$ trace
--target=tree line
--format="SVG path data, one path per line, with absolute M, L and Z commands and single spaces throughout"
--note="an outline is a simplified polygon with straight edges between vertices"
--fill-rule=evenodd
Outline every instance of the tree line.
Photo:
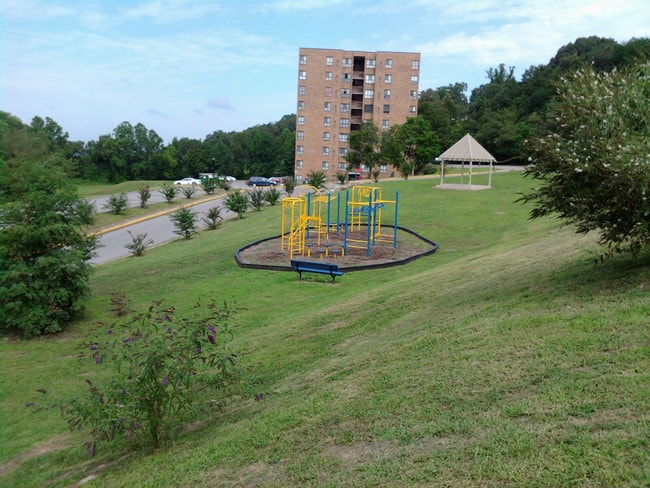
M 424 89 L 419 95 L 418 116 L 403 133 L 393 139 L 403 146 L 390 148 L 390 162 L 405 161 L 406 168 L 416 172 L 469 131 L 500 163 L 525 164 L 529 156 L 524 142 L 545 133 L 553 123 L 549 115 L 550 103 L 563 76 L 582 67 L 590 67 L 596 72 L 606 72 L 624 67 L 650 58 L 650 38 L 633 39 L 625 43 L 593 36 L 579 39 L 559 49 L 548 64 L 528 67 L 519 81 L 515 78 L 515 68 L 502 64 L 486 71 L 487 83 L 473 89 L 468 97 L 466 83 L 460 82 L 441 87 Z M 122 122 L 111 133 L 87 142 L 70 140 L 67 132 L 51 118 L 34 117 L 29 125 L 7 112 L 0 112 L 0 156 L 3 161 L 14 159 L 50 159 L 63 168 L 70 176 L 90 181 L 117 182 L 131 180 L 170 180 L 205 172 L 221 174 L 244 178 L 254 174 L 271 175 L 292 175 L 295 150 L 295 114 L 284 115 L 279 121 L 255 126 L 239 132 L 215 131 L 201 139 L 182 137 L 165 144 L 157 133 L 140 123 Z M 397 136 L 398 128 L 393 128 L 393 135 Z

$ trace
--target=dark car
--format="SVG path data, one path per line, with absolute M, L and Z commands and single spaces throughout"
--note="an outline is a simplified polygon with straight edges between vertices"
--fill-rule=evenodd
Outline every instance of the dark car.
M 275 182 L 270 180 L 270 179 L 263 177 L 254 176 L 249 178 L 250 179 L 246 181 L 246 185 L 254 187 L 259 186 L 275 186 L 276 184 Z

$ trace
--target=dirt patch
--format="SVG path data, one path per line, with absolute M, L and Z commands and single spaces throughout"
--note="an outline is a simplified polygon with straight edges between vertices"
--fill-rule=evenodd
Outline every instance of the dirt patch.
M 367 229 L 362 228 L 353 232 L 348 232 L 347 248 L 344 255 L 334 252 L 344 249 L 344 232 L 337 233 L 333 232 L 319 240 L 314 235 L 307 240 L 304 255 L 293 253 L 293 259 L 312 260 L 335 263 L 342 269 L 346 270 L 388 266 L 403 264 L 419 257 L 433 253 L 438 248 L 437 244 L 407 229 L 401 228 L 397 234 L 397 241 L 395 247 L 392 233 L 376 239 L 370 247 L 370 256 L 368 256 L 367 241 Z M 290 254 L 288 248 L 283 249 L 281 237 L 278 236 L 253 243 L 239 250 L 236 256 L 239 265 L 243 267 L 259 267 L 263 269 L 270 267 L 290 267 Z

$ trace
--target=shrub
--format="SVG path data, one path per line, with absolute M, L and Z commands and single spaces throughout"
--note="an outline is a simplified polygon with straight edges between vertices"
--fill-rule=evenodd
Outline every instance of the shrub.
M 139 188 L 138 190 L 140 202 L 140 206 L 141 208 L 145 208 L 147 204 L 147 203 L 151 197 L 151 189 L 149 185 L 145 185 L 145 186 Z
M 122 215 L 129 207 L 129 203 L 127 195 L 124 193 L 112 195 L 108 198 L 108 201 L 104 204 L 103 208 L 108 209 L 111 214 L 118 215 Z
M 186 199 L 190 199 L 196 194 L 197 190 L 194 186 L 186 186 L 181 188 L 181 192 L 185 197 Z
M 135 314 L 123 321 L 102 327 L 101 336 L 89 338 L 82 346 L 88 352 L 83 356 L 90 360 L 98 370 L 108 370 L 108 374 L 90 375 L 86 380 L 88 389 L 85 395 L 70 402 L 63 409 L 71 428 L 89 428 L 92 440 L 87 443 L 93 455 L 97 444 L 117 437 L 154 449 L 160 447 L 169 436 L 170 428 L 179 422 L 181 412 L 194 410 L 200 400 L 203 407 L 212 408 L 221 404 L 213 394 L 217 391 L 238 385 L 240 379 L 236 355 L 230 350 L 231 330 L 228 323 L 232 312 L 225 307 L 217 307 L 214 302 L 204 306 L 198 303 L 191 317 L 177 317 L 174 307 L 163 307 L 161 302 L 155 302 L 145 313 Z
M 280 199 L 281 195 L 280 191 L 277 188 L 273 187 L 266 191 L 264 195 L 264 199 L 272 206 L 276 205 L 277 203 Z
M 436 165 L 432 163 L 428 163 L 424 165 L 422 170 L 422 174 L 427 175 L 433 175 L 437 173 L 438 169 Z
M 236 190 L 227 196 L 224 202 L 227 208 L 232 212 L 236 213 L 240 219 L 243 218 L 243 214 L 248 210 L 249 206 L 249 201 L 245 194 L 243 194 L 240 190 Z
M 265 199 L 265 193 L 263 189 L 258 188 L 249 192 L 249 197 L 251 205 L 256 211 L 260 211 L 264 205 Z
M 215 230 L 219 226 L 222 219 L 221 212 L 221 208 L 216 206 L 209 208 L 206 214 L 203 218 L 203 222 L 206 224 L 207 228 L 211 230 Z
M 211 195 L 215 193 L 216 189 L 220 187 L 220 179 L 213 177 L 202 177 L 201 180 L 203 188 L 207 195 Z
M 185 239 L 190 239 L 192 235 L 196 233 L 196 227 L 197 213 L 186 207 L 182 207 L 170 216 L 175 228 L 174 233 L 175 233 L 181 236 Z
M 143 255 L 147 247 L 153 245 L 154 241 L 151 239 L 147 239 L 147 233 L 141 233 L 134 236 L 130 231 L 127 231 L 131 238 L 131 242 L 127 243 L 125 246 L 129 251 L 132 255 L 138 257 Z
M 168 203 L 172 203 L 176 197 L 178 189 L 173 183 L 162 184 L 162 188 L 158 191 L 161 193 Z
M 346 184 L 345 183 L 347 179 L 347 174 L 343 172 L 339 172 L 338 174 L 337 172 L 337 179 L 340 185 Z
M 309 178 L 309 185 L 310 185 L 318 189 L 324 188 L 326 181 L 327 183 L 327 178 L 326 174 L 322 171 L 311 171 L 308 176 Z
M 379 169 L 373 169 L 371 172 L 371 176 L 373 181 L 378 183 L 380 174 L 381 174 Z
M 295 178 L 291 177 L 287 177 L 284 183 L 286 193 L 290 198 L 296 186 L 296 182 Z

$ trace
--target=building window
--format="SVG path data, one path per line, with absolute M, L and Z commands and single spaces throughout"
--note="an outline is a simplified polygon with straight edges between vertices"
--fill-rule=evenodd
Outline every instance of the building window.
M 383 107 L 383 113 L 386 114 L 390 113 L 390 105 L 386 104 L 384 104 Z
M 374 69 L 376 66 L 376 60 L 372 59 L 367 59 L 366 62 L 366 68 L 369 68 Z
M 305 119 L 305 117 L 303 116 L 298 116 L 297 120 L 297 124 L 300 125 L 304 125 Z
M 418 77 L 417 75 L 413 75 L 412 77 L 411 75 L 411 84 L 418 84 Z
M 385 119 L 382 122 L 382 129 L 389 129 L 390 125 L 389 120 Z
M 307 76 L 306 71 L 301 70 L 299 73 L 299 79 L 303 80 L 306 79 Z
M 333 78 L 333 73 L 331 71 L 327 71 L 325 75 L 325 79 L 328 81 L 331 81 Z
M 364 90 L 364 98 L 369 99 L 373 99 L 374 97 L 374 90 Z
M 344 98 L 349 98 L 350 94 L 350 89 L 346 88 L 345 88 L 341 90 L 341 97 Z
M 328 132 L 323 132 L 323 140 L 325 141 L 329 141 L 330 139 L 330 133 Z
M 364 107 L 364 112 L 367 113 L 373 113 L 374 109 L 374 105 L 372 104 L 365 104 Z
M 386 74 L 385 76 L 385 80 L 384 80 L 386 84 L 391 84 L 392 82 L 392 75 L 390 74 Z
M 362 172 L 366 173 L 369 171 L 369 167 L 366 164 L 362 164 L 361 167 Z
M 350 110 L 350 104 L 342 103 L 341 106 L 340 111 L 343 112 L 349 112 Z
M 328 66 L 332 66 L 333 64 L 333 57 L 331 56 L 327 56 L 326 59 L 326 65 Z
M 303 161 L 301 160 L 297 160 L 296 163 L 296 169 L 302 169 L 303 167 Z
M 345 162 L 339 162 L 338 165 L 338 171 L 343 172 L 347 171 L 347 163 Z
M 304 140 L 304 131 L 297 131 L 297 140 Z
M 325 90 L 325 96 L 332 96 L 332 94 L 333 92 L 331 87 L 326 87 Z
M 419 61 L 417 60 L 413 60 L 412 63 L 412 69 L 419 69 Z
M 300 155 L 304 154 L 304 146 L 300 145 L 299 145 L 297 146 L 296 147 L 296 153 Z
M 307 63 L 307 56 L 305 55 L 300 55 L 300 64 L 302 65 L 306 65 Z
M 324 111 L 331 111 L 331 102 L 324 102 Z
M 417 91 L 413 91 L 415 90 L 411 91 L 410 92 L 410 99 L 413 100 L 417 100 L 418 96 Z
M 348 142 L 348 136 L 350 136 L 346 133 L 340 133 L 339 136 L 339 142 Z
M 387 59 L 386 62 L 385 67 L 388 68 L 392 68 L 393 66 L 393 60 L 391 59 Z
M 348 149 L 346 148 L 339 148 L 339 156 L 341 157 L 345 157 L 348 153 Z
M 365 75 L 365 83 L 372 84 L 376 83 L 375 82 L 375 75 L 373 74 L 369 74 Z
M 340 127 L 349 127 L 350 121 L 348 118 L 341 118 L 339 122 Z
M 390 99 L 391 97 L 391 90 L 384 90 L 384 98 L 386 99 Z
M 416 113 L 416 111 L 417 109 L 415 105 L 411 105 L 409 108 L 409 112 L 412 113 Z
M 305 106 L 305 102 L 303 101 L 298 101 L 298 107 L 297 105 L 298 110 L 304 110 Z
M 322 169 L 323 171 L 327 171 L 329 168 L 329 163 L 327 161 L 323 161 L 322 164 Z
M 329 147 L 323 147 L 322 150 L 322 155 L 325 156 L 329 156 Z
M 342 77 L 342 81 L 345 83 L 349 83 L 351 80 L 351 74 L 349 73 L 343 73 Z
M 306 93 L 306 86 L 302 85 L 300 85 L 298 91 L 299 95 L 305 95 Z
M 342 66 L 345 67 L 352 67 L 352 58 L 343 58 Z
M 331 124 L 331 118 L 329 117 L 324 117 L 324 121 L 323 123 L 325 127 L 329 127 Z
M 387 169 L 388 169 L 387 165 L 383 164 L 381 165 L 380 166 L 380 173 L 385 173 L 383 174 L 387 173 Z

